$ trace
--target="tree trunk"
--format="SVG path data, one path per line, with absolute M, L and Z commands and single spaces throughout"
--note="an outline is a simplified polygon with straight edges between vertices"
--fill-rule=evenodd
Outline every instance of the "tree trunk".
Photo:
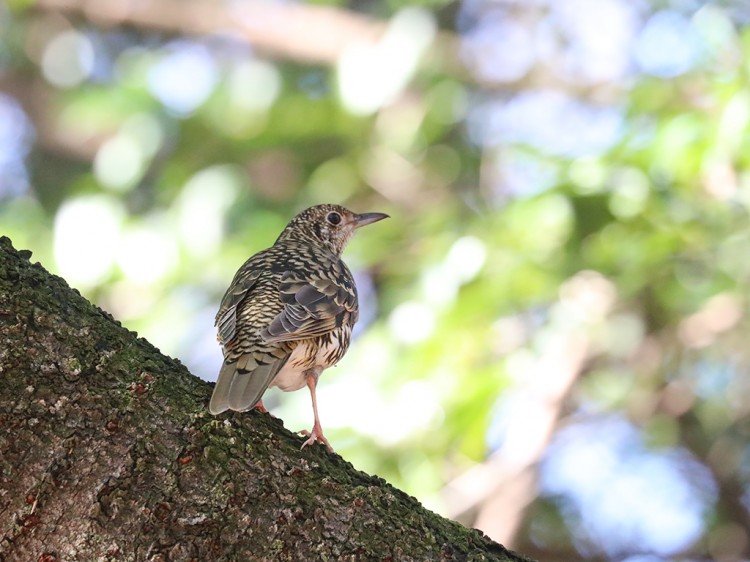
M 170 359 L 69 288 L 62 279 L 29 262 L 30 253 L 14 250 L 8 238 L 0 238 L 0 547 L 0 560 L 24 562 L 138 560 L 160 561 L 475 560 L 527 561 L 479 533 L 429 512 L 414 499 L 377 478 L 358 471 L 340 457 L 316 446 L 300 450 L 300 438 L 284 429 L 280 420 L 254 412 L 213 417 L 205 409 L 212 385 L 193 376 L 176 360 Z

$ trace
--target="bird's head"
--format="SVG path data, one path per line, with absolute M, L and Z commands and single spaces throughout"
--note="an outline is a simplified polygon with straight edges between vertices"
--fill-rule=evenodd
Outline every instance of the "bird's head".
M 294 217 L 286 227 L 278 240 L 289 238 L 304 239 L 327 246 L 334 254 L 340 255 L 356 230 L 361 227 L 389 217 L 389 215 L 382 213 L 369 213 L 357 214 L 341 206 L 332 204 L 323 204 L 308 208 Z

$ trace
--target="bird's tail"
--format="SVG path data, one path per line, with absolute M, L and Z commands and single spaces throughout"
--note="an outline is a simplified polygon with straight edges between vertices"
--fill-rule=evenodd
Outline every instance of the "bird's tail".
M 238 365 L 247 364 L 247 360 L 242 355 L 237 361 L 223 364 L 216 383 L 209 406 L 209 410 L 212 414 L 216 415 L 228 409 L 239 411 L 246 411 L 255 406 L 276 375 L 286 362 L 289 356 L 288 355 L 280 359 L 275 359 L 268 363 L 259 364 L 251 372 L 237 367 Z

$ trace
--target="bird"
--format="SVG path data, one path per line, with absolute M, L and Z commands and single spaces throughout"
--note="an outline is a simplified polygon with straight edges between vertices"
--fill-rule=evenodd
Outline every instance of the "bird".
M 339 362 L 350 345 L 352 329 L 358 319 L 358 294 L 352 273 L 341 258 L 342 252 L 357 229 L 389 217 L 386 213 L 370 212 L 358 214 L 339 205 L 321 204 L 306 209 L 298 214 L 288 223 L 272 246 L 250 257 L 237 271 L 221 302 L 215 321 L 224 358 L 209 405 L 209 411 L 215 416 L 227 410 L 243 412 L 254 408 L 267 413 L 261 398 L 270 386 L 289 392 L 307 386 L 311 394 L 314 423 L 311 431 L 302 431 L 308 437 L 301 448 L 318 442 L 333 450 L 322 429 L 317 407 L 316 388 L 321 372 Z

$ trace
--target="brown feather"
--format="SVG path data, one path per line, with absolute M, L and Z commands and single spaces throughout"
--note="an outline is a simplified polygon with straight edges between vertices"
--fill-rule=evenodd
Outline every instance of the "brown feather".
M 239 268 L 223 298 L 215 321 L 225 360 L 220 372 L 210 406 L 211 413 L 218 413 L 227 409 L 242 410 L 252 408 L 282 370 L 291 387 L 299 388 L 294 369 L 302 368 L 317 372 L 341 359 L 349 346 L 351 330 L 358 317 L 357 293 L 352 274 L 340 258 L 341 252 L 360 222 L 365 225 L 385 216 L 376 214 L 357 215 L 337 205 L 319 205 L 302 212 L 290 221 L 273 246 L 254 255 Z M 294 357 L 300 364 L 284 368 L 294 350 L 301 345 L 305 346 Z M 333 222 L 328 219 L 333 212 L 340 220 Z

